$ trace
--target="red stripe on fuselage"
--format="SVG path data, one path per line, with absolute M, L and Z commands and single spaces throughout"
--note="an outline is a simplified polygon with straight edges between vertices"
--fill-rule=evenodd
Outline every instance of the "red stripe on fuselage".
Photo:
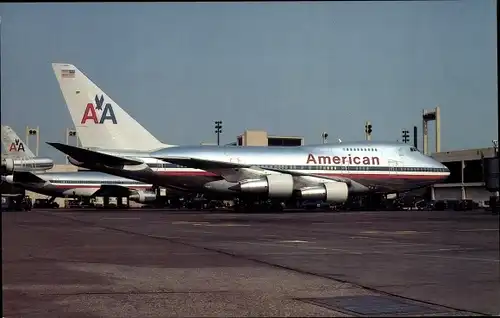
M 102 186 L 100 185 L 80 185 L 62 184 L 50 184 L 53 186 L 59 189 L 69 189 L 88 188 L 94 188 L 98 189 Z M 129 186 L 119 185 L 115 185 L 125 187 L 131 189 L 145 189 L 152 188 L 152 186 L 148 186 L 144 185 L 145 186 L 139 185 Z M 110 184 L 106 184 L 104 186 L 108 185 Z
M 340 177 L 362 179 L 362 178 L 371 179 L 413 179 L 438 180 L 446 177 L 443 175 L 431 175 L 409 174 L 389 174 L 385 173 L 375 174 L 368 174 L 345 173 L 341 174 L 335 173 L 316 173 L 312 176 L 336 177 Z M 168 176 L 218 176 L 217 174 L 209 172 L 203 171 L 160 171 L 156 173 Z
M 365 178 L 370 179 L 414 179 L 437 180 L 442 179 L 446 176 L 440 175 L 430 175 L 408 174 L 357 174 L 353 173 L 337 174 L 332 174 L 325 173 L 321 174 L 314 174 L 318 176 L 333 177 L 344 177 L 354 179 L 361 179 Z

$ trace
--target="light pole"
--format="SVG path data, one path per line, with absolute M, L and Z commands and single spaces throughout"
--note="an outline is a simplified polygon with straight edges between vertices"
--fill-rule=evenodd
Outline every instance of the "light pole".
M 69 138 L 72 137 L 77 137 L 77 133 L 75 129 L 66 128 L 66 145 L 69 145 Z M 69 159 L 67 155 L 66 158 L 66 163 L 69 164 Z M 78 138 L 76 138 L 76 145 L 78 148 Z
M 402 132 L 402 140 L 404 143 L 408 143 L 409 141 L 409 131 L 407 129 L 403 129 Z
M 215 133 L 217 136 L 217 145 L 220 145 L 220 135 L 222 132 L 222 121 L 215 121 Z
M 372 126 L 370 122 L 371 121 L 366 121 L 365 124 L 365 140 L 369 141 L 371 140 L 372 130 Z
M 39 152 L 39 144 L 40 140 L 39 133 L 40 135 L 39 127 L 33 128 L 27 126 L 26 129 L 26 146 L 29 147 L 29 137 L 32 136 L 36 136 L 36 143 L 35 156 L 37 156 L 38 158 Z
M 322 136 L 322 143 L 325 144 L 327 143 L 328 134 L 327 132 L 323 132 L 321 136 Z

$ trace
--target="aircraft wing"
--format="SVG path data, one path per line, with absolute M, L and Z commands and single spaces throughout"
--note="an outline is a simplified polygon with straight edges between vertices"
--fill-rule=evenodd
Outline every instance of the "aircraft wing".
M 270 174 L 270 172 L 288 174 L 298 177 L 314 177 L 338 182 L 342 182 L 350 184 L 351 180 L 346 178 L 338 177 L 328 177 L 279 169 L 259 167 L 235 162 L 226 162 L 186 157 L 154 157 L 157 159 L 187 167 L 197 169 L 208 171 L 221 175 L 229 181 L 236 182 L 242 179 L 262 176 L 263 175 Z
M 46 142 L 50 145 L 74 159 L 78 161 L 85 162 L 90 162 L 88 161 L 97 162 L 106 165 L 112 166 L 121 165 L 138 165 L 143 163 L 140 161 L 119 157 L 98 152 L 86 149 L 64 144 L 60 143 L 56 143 Z
M 208 160 L 195 158 L 185 157 L 178 157 L 170 156 L 168 157 L 156 157 L 156 159 L 180 165 L 191 168 L 198 169 L 206 170 L 206 171 L 222 169 L 250 168 L 252 166 L 239 163 L 229 163 L 220 161 L 212 160 Z

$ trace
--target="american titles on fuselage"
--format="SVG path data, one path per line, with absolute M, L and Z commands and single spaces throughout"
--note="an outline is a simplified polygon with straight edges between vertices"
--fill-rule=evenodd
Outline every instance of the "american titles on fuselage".
M 367 156 L 352 156 L 350 153 L 346 156 L 336 156 L 320 155 L 316 155 L 309 153 L 307 159 L 306 164 L 314 164 L 318 165 L 325 164 L 332 165 L 330 164 L 357 165 L 380 165 L 380 158 L 376 156 L 369 157 Z

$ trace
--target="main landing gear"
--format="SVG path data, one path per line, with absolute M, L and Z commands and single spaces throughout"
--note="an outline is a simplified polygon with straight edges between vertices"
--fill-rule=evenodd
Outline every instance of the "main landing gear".
M 371 194 L 366 197 L 365 206 L 369 211 L 377 211 L 385 209 L 386 203 L 386 199 L 384 195 L 382 194 Z
M 234 209 L 235 212 L 246 213 L 274 213 L 278 212 L 279 213 L 284 211 L 285 206 L 283 202 L 274 200 L 259 201 L 249 200 L 235 200 Z

